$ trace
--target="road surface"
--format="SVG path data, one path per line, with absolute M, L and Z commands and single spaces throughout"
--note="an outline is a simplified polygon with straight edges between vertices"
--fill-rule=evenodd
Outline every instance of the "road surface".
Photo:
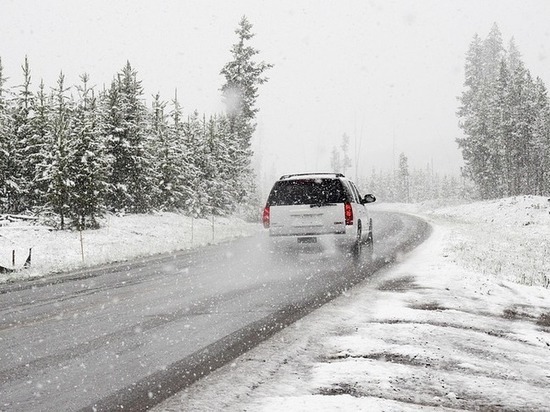
M 281 254 L 270 254 L 266 236 L 250 237 L 219 245 L 59 276 L 52 280 L 0 286 L 0 410 L 7 411 L 145 410 L 184 388 L 206 374 L 238 356 L 287 325 L 327 302 L 428 237 L 429 227 L 425 222 L 410 216 L 379 212 L 374 214 L 375 259 L 359 268 L 348 257 L 333 251 Z

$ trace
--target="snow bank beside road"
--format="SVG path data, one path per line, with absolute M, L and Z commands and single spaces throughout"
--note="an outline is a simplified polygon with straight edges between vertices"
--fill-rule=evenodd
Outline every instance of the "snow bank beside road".
M 547 410 L 550 402 L 550 290 L 540 286 L 527 286 L 505 280 L 509 273 L 495 271 L 495 263 L 526 270 L 535 261 L 541 260 L 540 249 L 526 247 L 516 254 L 514 248 L 518 245 L 548 244 L 547 199 L 526 197 L 427 210 L 418 207 L 391 205 L 393 210 L 420 213 L 434 225 L 434 235 L 401 263 L 378 273 L 359 286 L 297 322 L 246 354 L 160 405 L 154 411 L 214 410 L 247 411 L 328 411 L 341 410 L 374 411 L 438 410 Z M 487 241 L 492 249 L 493 259 L 487 259 Z M 515 242 L 502 237 L 510 230 Z
M 450 229 L 453 240 L 446 250 L 450 257 L 460 265 L 478 272 L 491 275 L 498 279 L 529 285 L 550 286 L 550 202 L 548 198 L 537 196 L 521 196 L 474 203 L 442 207 L 433 202 L 411 205 L 392 204 L 388 205 L 381 204 L 377 206 L 396 211 L 403 211 L 417 215 Z
M 252 234 L 259 230 L 259 225 L 247 223 L 237 218 L 194 219 L 174 213 L 118 216 L 108 215 L 101 229 L 95 230 L 87 230 L 82 233 L 82 245 L 79 231 L 58 231 L 46 226 L 34 225 L 27 221 L 0 221 L 0 266 L 12 268 L 12 250 L 16 251 L 16 267 L 22 267 L 28 254 L 29 248 L 32 248 L 32 264 L 30 269 L 6 274 L 0 274 L 0 282 L 43 276 L 53 272 L 66 271 L 78 268 L 186 249 L 227 240 L 233 238 Z
M 550 287 L 550 203 L 546 198 L 527 196 L 483 202 L 451 208 L 443 208 L 434 212 L 432 216 L 438 222 L 449 225 L 446 221 L 451 220 L 455 240 L 448 250 L 456 261 L 467 268 L 494 276 L 498 279 L 521 283 L 527 285 Z

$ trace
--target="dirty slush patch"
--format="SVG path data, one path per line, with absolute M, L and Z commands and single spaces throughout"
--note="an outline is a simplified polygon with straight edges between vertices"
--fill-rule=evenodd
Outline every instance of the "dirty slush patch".
M 550 349 L 550 336 L 543 336 L 549 332 L 550 314 L 525 305 L 508 306 L 499 313 L 472 310 L 467 301 L 474 302 L 473 307 L 479 304 L 477 297 L 459 296 L 449 299 L 446 295 L 452 295 L 451 289 L 437 290 L 422 287 L 422 281 L 410 275 L 382 281 L 375 288 L 385 295 L 385 303 L 392 294 L 398 297 L 394 301 L 398 317 L 373 319 L 362 327 L 378 339 L 366 339 L 359 346 L 357 339 L 348 339 L 344 336 L 333 336 L 330 346 L 337 348 L 347 348 L 318 359 L 321 364 L 316 368 L 325 376 L 336 377 L 330 385 L 319 386 L 315 394 L 323 396 L 347 395 L 359 399 L 378 399 L 382 401 L 394 401 L 414 409 L 419 407 L 493 411 L 509 410 L 518 411 L 546 410 L 550 401 L 548 390 L 550 383 Z M 535 328 L 538 336 L 522 334 L 526 328 Z M 341 373 L 345 370 L 354 373 Z M 336 379 L 339 374 L 343 379 Z

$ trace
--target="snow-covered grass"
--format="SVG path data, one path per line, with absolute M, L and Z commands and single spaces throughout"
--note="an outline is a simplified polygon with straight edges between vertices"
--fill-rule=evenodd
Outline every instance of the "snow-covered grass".
M 50 227 L 35 224 L 31 221 L 0 219 L 0 266 L 12 268 L 13 250 L 16 258 L 15 268 L 22 267 L 29 253 L 32 247 L 32 261 L 30 269 L 0 275 L 0 282 L 13 281 L 22 279 L 48 275 L 52 273 L 157 254 L 171 252 L 216 243 L 237 237 L 249 235 L 258 231 L 258 225 L 245 222 L 236 217 L 226 218 L 192 219 L 182 215 L 171 213 L 117 216 L 109 215 L 103 220 L 101 229 L 82 231 L 82 238 L 80 232 L 54 230 Z
M 522 196 L 460 205 L 446 206 L 432 202 L 414 205 L 390 205 L 391 209 L 405 210 L 423 217 L 440 225 L 450 228 L 453 241 L 448 247 L 447 253 L 460 265 L 482 273 L 490 274 L 501 280 L 507 280 L 528 285 L 550 286 L 550 202 L 548 198 L 538 196 Z
M 550 290 L 538 284 L 540 275 L 533 273 L 547 267 L 542 252 L 547 250 L 549 220 L 547 199 L 539 197 L 523 197 L 448 207 L 433 207 L 429 205 L 380 205 L 376 208 L 419 214 L 430 221 L 434 229 L 432 236 L 400 263 L 376 273 L 363 283 L 297 322 L 239 358 L 157 407 L 155 411 L 219 410 L 240 411 L 315 411 L 502 410 L 548 410 L 550 397 Z M 534 286 L 523 285 L 509 280 L 520 281 Z

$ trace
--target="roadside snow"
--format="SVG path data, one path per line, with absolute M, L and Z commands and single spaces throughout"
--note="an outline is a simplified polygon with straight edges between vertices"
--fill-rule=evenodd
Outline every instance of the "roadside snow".
M 439 208 L 437 204 L 432 202 L 416 205 L 389 205 L 392 210 L 404 210 L 428 219 L 434 223 L 448 228 L 451 232 L 452 241 L 447 247 L 446 252 L 460 265 L 478 272 L 491 275 L 501 280 L 506 280 L 528 285 L 550 286 L 550 202 L 548 198 L 538 196 L 522 196 Z
M 156 411 L 212 410 L 251 411 L 361 410 L 365 411 L 450 410 L 547 410 L 550 399 L 550 290 L 544 287 L 540 274 L 548 274 L 549 209 L 547 199 L 538 197 L 522 197 L 450 207 L 409 206 L 393 205 L 385 206 L 394 210 L 418 214 L 429 220 L 434 228 L 433 235 L 403 262 L 374 275 L 361 285 L 302 319 L 252 350 L 157 407 Z M 536 285 L 526 286 L 509 280 Z
M 118 216 L 108 215 L 102 228 L 97 230 L 87 230 L 82 232 L 82 244 L 79 232 L 54 230 L 46 226 L 35 225 L 28 221 L 16 221 L 0 220 L 0 267 L 13 268 L 12 254 L 15 250 L 15 267 L 21 269 L 32 247 L 32 263 L 30 269 L 0 275 L 0 283 L 44 276 L 57 272 L 163 253 L 211 244 L 258 232 L 258 225 L 247 223 L 237 218 L 194 219 L 174 213 Z

